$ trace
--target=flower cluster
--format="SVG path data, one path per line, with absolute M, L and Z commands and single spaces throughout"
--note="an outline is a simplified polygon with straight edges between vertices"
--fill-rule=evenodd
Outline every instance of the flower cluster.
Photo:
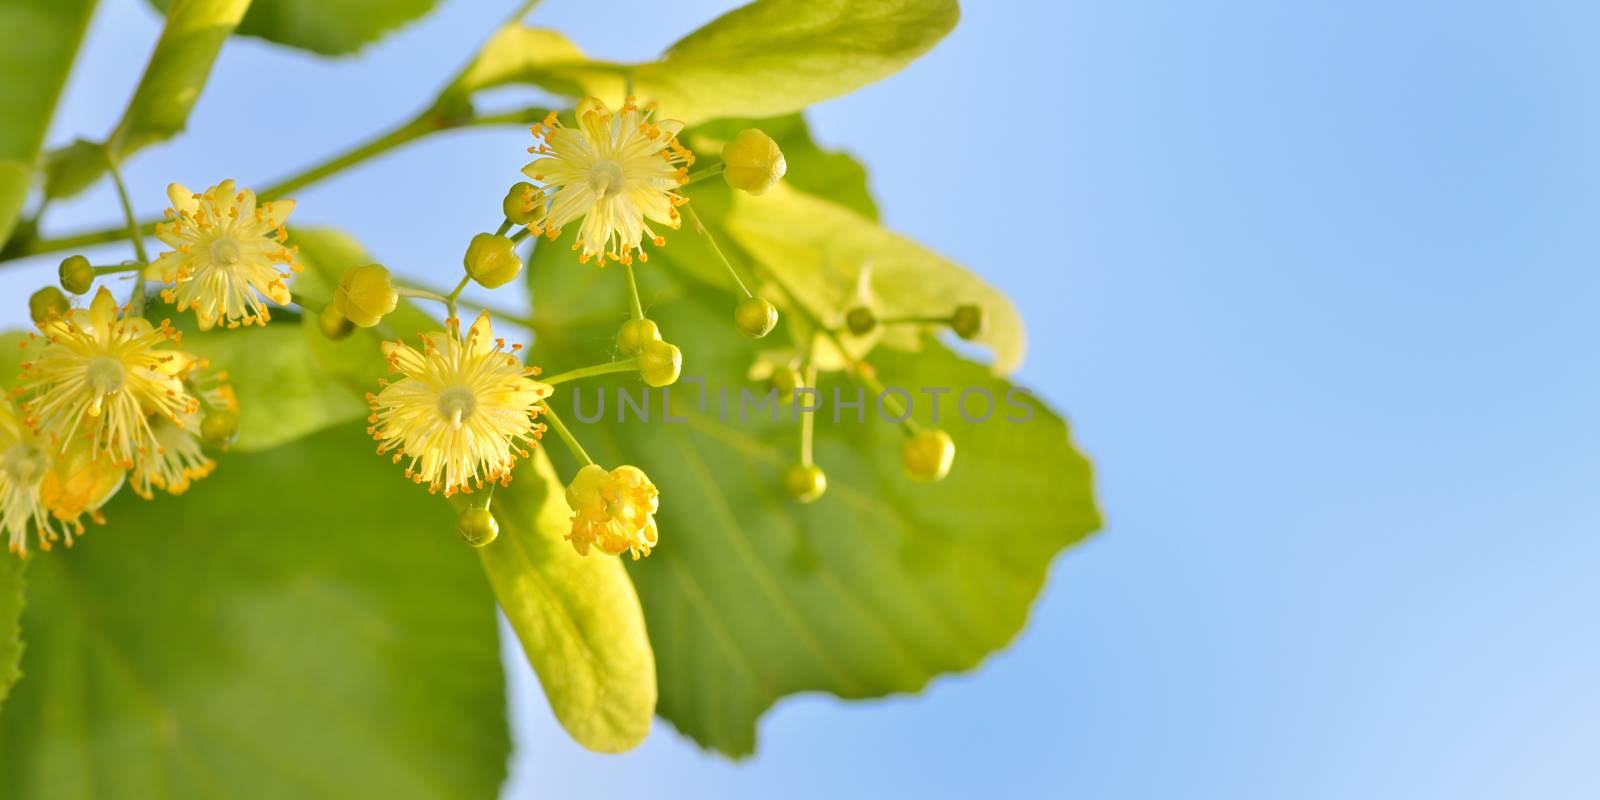
M 174 249 L 146 263 L 142 241 L 135 241 L 139 262 L 96 268 L 80 255 L 62 261 L 61 286 L 77 296 L 88 293 L 98 275 L 133 272 L 136 283 L 128 304 L 120 305 L 108 287 L 101 285 L 85 307 L 76 307 L 57 289 L 40 290 L 29 302 L 37 330 L 23 345 L 29 352 L 11 398 L 0 404 L 0 522 L 10 551 L 25 555 L 31 530 L 42 550 L 63 539 L 69 546 L 84 529 L 84 518 L 101 523 L 100 510 L 124 484 L 142 498 L 153 499 L 157 491 L 178 495 L 217 468 L 205 446 L 224 447 L 237 433 L 240 409 L 225 372 L 212 372 L 207 361 L 181 348 L 182 335 L 167 318 L 154 323 L 145 313 L 145 281 L 153 277 L 167 284 L 161 295 L 180 312 L 193 309 L 200 330 L 267 322 L 269 315 L 263 298 L 282 304 L 291 301 L 286 280 L 298 267 L 283 224 L 293 201 L 262 202 L 229 180 L 198 194 L 173 183 L 168 222 L 156 226 L 156 236 Z

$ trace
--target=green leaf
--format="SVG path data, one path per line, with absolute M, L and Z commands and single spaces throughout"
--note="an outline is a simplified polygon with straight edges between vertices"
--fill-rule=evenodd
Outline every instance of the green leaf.
M 437 0 L 255 0 L 236 31 L 238 35 L 250 36 L 328 56 L 353 54 L 385 34 L 425 15 L 435 6 Z M 171 0 L 151 0 L 152 5 L 164 10 Z
M 127 158 L 144 147 L 168 139 L 185 129 L 188 116 L 201 93 L 220 50 L 250 5 L 250 0 L 176 0 L 167 8 L 165 25 L 141 79 L 118 124 L 106 139 L 106 147 L 120 159 Z M 104 173 L 104 153 L 93 143 L 79 142 L 52 152 L 48 159 L 47 193 L 53 197 L 69 196 L 88 187 Z
M 816 315 L 826 318 L 842 311 L 863 267 L 869 265 L 874 310 L 879 318 L 914 317 L 947 314 L 960 304 L 969 303 L 982 307 L 988 319 L 986 329 L 975 341 L 994 351 L 994 370 L 1002 375 L 1013 373 L 1025 356 L 1025 334 L 1020 316 L 1008 298 L 981 278 L 910 239 L 887 230 L 845 208 L 780 184 L 758 198 L 738 191 L 723 222 L 728 236 L 748 255 L 785 280 Z M 917 344 L 915 328 L 891 325 L 885 332 L 885 345 L 914 350 Z
M 239 399 L 239 436 L 233 447 L 246 452 L 274 447 L 338 424 L 367 416 L 369 410 L 358 394 L 323 371 L 314 352 L 307 330 L 291 315 L 283 314 L 284 319 L 265 326 L 251 326 L 200 333 L 187 332 L 179 348 L 207 358 L 213 367 L 224 370 Z
M 924 336 L 916 353 L 880 349 L 869 357 L 885 384 L 910 389 L 917 419 L 932 425 L 934 408 L 920 387 L 953 389 L 938 401 L 938 426 L 950 431 L 959 452 L 948 479 L 933 485 L 911 483 L 900 474 L 901 427 L 878 419 L 867 395 L 866 423 L 847 410 L 836 423 L 827 410 L 818 417 L 815 460 L 828 472 L 828 493 L 810 506 L 793 503 L 780 488 L 781 471 L 797 459 L 799 431 L 789 406 L 778 423 L 764 410 L 740 419 L 740 389 L 759 395 L 767 390 L 744 379 L 748 368 L 763 349 L 785 346 L 796 327 L 792 308 L 769 339 L 751 343 L 733 331 L 734 295 L 688 276 L 682 231 L 636 272 L 665 338 L 683 348 L 685 378 L 705 377 L 710 392 L 703 411 L 697 387 L 685 380 L 670 391 L 677 423 L 662 420 L 662 393 L 652 393 L 653 420 L 617 422 L 619 387 L 638 397 L 643 387 L 633 375 L 583 381 L 582 414 L 594 418 L 597 386 L 607 387 L 604 422 L 582 425 L 571 391 L 560 391 L 553 402 L 602 465 L 633 464 L 647 471 L 661 490 L 660 545 L 650 557 L 629 565 L 642 601 L 657 661 L 661 715 L 703 745 L 736 755 L 753 752 L 757 717 L 784 695 L 818 690 L 853 699 L 920 690 L 935 675 L 969 669 L 1018 634 L 1054 556 L 1099 526 L 1088 463 L 1072 446 L 1067 426 L 1051 408 Z M 542 334 L 533 361 L 552 373 L 609 359 L 616 327 L 627 317 L 623 275 L 576 264 L 565 238 L 538 246 L 529 268 Z M 968 389 L 987 391 L 998 407 L 988 422 L 968 423 L 957 412 L 958 395 Z M 824 376 L 819 387 L 831 410 L 833 391 L 854 402 L 859 387 L 836 374 Z M 985 410 L 976 391 L 966 401 L 975 418 Z M 722 391 L 727 390 L 728 419 L 719 421 Z M 817 260 L 797 245 L 790 255 Z M 576 466 L 562 457 L 562 475 Z
M 617 101 L 624 92 L 624 74 L 631 72 L 638 97 L 659 102 L 664 117 L 692 123 L 723 117 L 758 117 L 791 113 L 817 102 L 848 93 L 894 73 L 930 49 L 952 29 L 960 15 L 955 0 L 856 0 L 852 2 L 805 0 L 759 0 L 722 16 L 674 44 L 661 60 L 631 66 L 582 59 L 579 50 L 554 32 L 525 30 L 516 22 L 491 39 L 460 88 L 470 91 L 513 82 L 529 83 L 569 96 L 590 94 Z
M 403 482 L 371 449 L 360 428 L 352 425 L 263 453 L 224 456 L 217 471 L 181 497 L 146 502 L 125 491 L 106 508 L 109 526 L 92 531 L 71 548 L 31 558 L 23 672 L 0 718 L 0 768 L 7 798 L 230 796 L 243 798 L 486 797 L 498 790 L 509 749 L 492 599 L 470 552 L 452 533 L 449 506 Z
M 597 554 L 580 557 L 565 539 L 572 513 L 565 500 L 563 487 L 542 449 L 520 467 L 511 485 L 496 489 L 491 507 L 502 528 L 498 540 L 481 550 L 483 566 L 558 719 L 571 736 L 584 747 L 601 752 L 623 752 L 637 745 L 648 734 L 657 699 L 655 665 L 638 597 L 628 575 L 618 558 Z
M 21 636 L 20 620 L 25 604 L 25 582 L 24 573 L 26 561 L 7 553 L 0 556 L 0 709 L 4 708 L 4 702 L 11 688 L 21 675 L 19 668 L 24 646 Z
M 0 48 L 0 109 L 6 109 L 0 116 L 0 246 L 5 244 L 24 205 L 50 120 L 95 6 L 94 0 L 13 0 L 0 6 L 0 31 L 5 31 L 6 45 Z

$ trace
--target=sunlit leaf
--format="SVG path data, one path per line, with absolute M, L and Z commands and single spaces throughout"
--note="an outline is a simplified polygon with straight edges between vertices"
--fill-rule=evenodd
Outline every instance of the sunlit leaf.
M 121 160 L 147 146 L 167 139 L 184 130 L 189 115 L 209 77 L 211 68 L 223 45 L 250 5 L 250 0 L 175 0 L 166 11 L 165 25 L 141 79 L 125 111 L 104 144 Z M 54 197 L 71 195 L 91 185 L 104 171 L 104 153 L 92 144 L 80 143 L 53 151 L 48 163 L 47 192 Z
M 959 13 L 955 0 L 759 0 L 722 16 L 673 45 L 661 60 L 634 65 L 583 60 L 578 49 L 554 32 L 521 30 L 519 22 L 492 38 L 462 87 L 469 91 L 512 82 L 526 83 L 571 96 L 592 94 L 615 103 L 624 95 L 626 74 L 631 74 L 636 95 L 659 103 L 665 116 L 691 123 L 722 117 L 754 117 L 787 114 L 889 76 L 931 48 L 955 26 Z
M 353 54 L 385 34 L 425 15 L 436 5 L 437 0 L 255 0 L 237 28 L 237 34 L 256 37 L 276 43 L 330 56 Z M 171 0 L 150 0 L 153 5 L 165 11 Z
M 13 0 L 0 5 L 0 31 L 4 31 L 5 45 L 0 47 L 0 125 L 0 246 L 6 243 L 25 202 L 50 120 L 95 5 L 94 0 Z
M 496 490 L 491 507 L 501 526 L 499 538 L 481 551 L 484 568 L 556 715 L 571 736 L 587 748 L 603 752 L 623 752 L 638 744 L 648 734 L 657 699 L 655 666 L 640 605 L 632 582 L 618 558 L 597 554 L 580 557 L 564 539 L 572 514 L 563 496 L 563 487 L 541 449 L 519 469 L 511 485 Z
M 558 392 L 554 402 L 600 464 L 637 464 L 661 487 L 660 545 L 649 558 L 629 565 L 645 609 L 659 677 L 661 714 L 701 744 L 735 755 L 753 751 L 757 717 L 781 697 L 814 689 L 853 699 L 920 690 L 935 675 L 969 669 L 1016 636 L 1055 556 L 1099 526 L 1088 463 L 1073 447 L 1066 424 L 1047 405 L 925 337 L 915 353 L 880 348 L 869 358 L 886 384 L 908 389 L 917 420 L 949 430 L 959 451 L 949 478 L 934 485 L 912 483 L 900 474 L 901 427 L 879 419 L 873 396 L 862 392 L 863 409 L 832 418 L 833 392 L 854 403 L 861 387 L 834 374 L 820 382 L 826 409 L 818 417 L 816 460 L 828 472 L 828 493 L 810 506 L 795 503 L 780 489 L 782 470 L 798 459 L 799 428 L 787 406 L 776 423 L 767 408 L 741 415 L 741 391 L 766 392 L 744 376 L 762 349 L 792 346 L 793 312 L 768 339 L 752 342 L 734 333 L 731 316 L 737 297 L 682 270 L 684 234 L 680 233 L 638 272 L 651 317 L 684 353 L 683 380 L 670 391 L 677 422 L 663 420 L 661 392 L 652 393 L 652 421 L 620 421 L 619 388 L 637 398 L 644 387 L 633 375 L 584 381 L 581 409 L 570 392 Z M 552 333 L 537 340 L 533 361 L 553 371 L 613 358 L 611 340 L 627 311 L 621 271 L 578 265 L 564 239 L 539 247 L 529 268 L 537 313 Z M 608 387 L 602 423 L 582 424 L 596 414 L 596 387 Z M 553 447 L 563 476 L 577 466 Z M 694 378 L 706 379 L 705 408 Z M 790 255 L 816 261 L 796 245 Z
M 6 798 L 116 797 L 385 798 L 486 797 L 498 790 L 509 749 L 493 601 L 470 551 L 452 533 L 449 506 L 402 482 L 374 455 L 358 425 L 329 431 L 273 451 L 222 456 L 218 470 L 181 497 L 142 501 L 125 490 L 104 511 L 111 523 L 91 531 L 73 546 L 30 557 L 23 674 L 0 715 L 0 767 Z

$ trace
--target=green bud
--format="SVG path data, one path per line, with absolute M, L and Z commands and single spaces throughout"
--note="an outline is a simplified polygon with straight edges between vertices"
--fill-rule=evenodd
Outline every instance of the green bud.
M 373 327 L 397 306 L 398 294 L 392 283 L 390 272 L 381 264 L 370 264 L 348 270 L 342 277 L 337 287 L 330 307 L 334 308 L 353 324 L 362 327 Z
M 647 343 L 661 341 L 662 337 L 656 323 L 648 319 L 632 319 L 622 324 L 616 339 L 617 348 L 625 356 L 634 356 L 639 354 L 641 350 Z
M 762 338 L 772 331 L 778 320 L 778 312 L 775 306 L 766 299 L 752 296 L 740 303 L 735 312 L 736 325 L 742 334 L 750 338 Z
M 785 471 L 783 478 L 784 489 L 791 497 L 800 502 L 807 503 L 814 501 L 825 493 L 827 486 L 826 474 L 816 464 L 794 464 Z
M 857 336 L 863 336 L 871 332 L 877 326 L 877 319 L 870 309 L 863 307 L 857 307 L 848 311 L 846 315 L 846 325 L 850 332 Z
M 797 390 L 804 385 L 804 379 L 799 369 L 792 366 L 781 366 L 776 368 L 770 378 L 771 386 L 778 391 L 778 399 L 780 403 L 788 403 L 793 401 Z
M 901 457 L 903 470 L 910 479 L 920 482 L 935 482 L 943 479 L 949 473 L 955 453 L 955 445 L 947 432 L 937 429 L 923 429 L 908 437 L 902 446 Z
M 664 341 L 652 341 L 644 344 L 638 356 L 638 366 L 642 379 L 650 386 L 659 388 L 671 385 L 677 381 L 681 372 L 682 356 L 678 347 Z
M 239 426 L 239 417 L 236 412 L 225 409 L 212 409 L 207 412 L 201 422 L 200 430 L 203 441 L 215 447 L 224 448 L 230 445 L 236 439 Z
M 87 258 L 80 255 L 74 255 L 65 259 L 60 263 L 59 272 L 61 287 L 72 294 L 79 295 L 87 293 L 92 286 L 95 275 L 94 270 Z
M 724 148 L 722 154 L 725 165 L 724 179 L 732 187 L 757 195 L 765 193 L 786 174 L 786 160 L 778 144 L 769 136 L 759 129 L 749 128 L 740 131 Z
M 355 325 L 335 305 L 331 304 L 323 310 L 319 318 L 319 323 L 321 331 L 328 339 L 337 341 L 347 338 L 354 331 Z
M 505 237 L 490 233 L 481 233 L 474 236 L 464 258 L 464 265 L 469 275 L 482 286 L 493 289 L 508 283 L 519 275 L 523 265 L 515 250 L 515 244 Z
M 982 334 L 986 326 L 986 316 L 982 308 L 976 305 L 966 304 L 957 307 L 951 317 L 950 326 L 959 337 L 966 340 L 973 340 Z
M 65 314 L 70 308 L 70 303 L 61 290 L 53 286 L 47 286 L 33 293 L 29 299 L 29 308 L 31 317 L 34 322 L 40 323 L 54 316 Z
M 465 542 L 474 547 L 483 547 L 493 542 L 498 537 L 498 523 L 487 508 L 479 507 L 470 507 L 463 510 L 458 516 L 456 530 Z
M 503 210 L 505 218 L 516 225 L 526 225 L 536 217 L 537 206 L 535 200 L 536 186 L 526 181 L 514 184 L 508 192 L 503 201 Z

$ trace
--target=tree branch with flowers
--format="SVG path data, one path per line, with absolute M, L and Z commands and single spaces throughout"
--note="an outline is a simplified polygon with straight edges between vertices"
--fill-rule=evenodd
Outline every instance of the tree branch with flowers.
M 918 691 L 937 675 L 970 669 L 1016 635 L 1055 555 L 1099 527 L 1088 468 L 1054 410 L 1006 378 L 1023 359 L 1022 324 L 1009 300 L 973 273 L 882 227 L 860 164 L 813 143 L 801 110 L 892 74 L 936 44 L 957 22 L 954 0 L 758 1 L 716 19 L 642 65 L 595 61 L 557 31 L 529 26 L 525 3 L 414 118 L 256 191 L 221 175 L 206 189 L 126 185 L 120 164 L 181 130 L 229 36 L 250 35 L 323 54 L 347 52 L 427 11 L 426 1 L 370 10 L 332 1 L 314 22 L 285 0 L 170 0 L 164 30 L 125 112 L 110 134 L 44 150 L 44 130 L 94 3 L 23 0 L 45 46 L 0 74 L 0 95 L 34 98 L 0 129 L 0 269 L 55 263 L 55 280 L 28 300 L 34 330 L 8 335 L 0 365 L 0 523 L 13 556 L 0 565 L 0 768 L 20 798 L 87 790 L 93 774 L 141 797 L 239 789 L 270 795 L 475 795 L 499 785 L 508 748 L 494 609 L 503 613 L 567 733 L 589 749 L 620 753 L 640 743 L 658 715 L 702 745 L 736 757 L 754 751 L 757 718 L 781 697 L 812 690 L 855 699 Z M 507 153 L 508 190 L 483 200 L 481 231 L 396 230 L 396 236 L 460 235 L 462 264 L 443 271 L 374 256 L 341 232 L 292 223 L 293 193 L 409 143 L 463 127 L 527 125 L 530 159 Z M 48 235 L 51 204 L 103 179 L 117 188 L 116 220 L 99 229 Z M 531 297 L 531 315 L 466 296 L 471 287 Z M 528 105 L 485 112 L 485 92 L 521 86 Z M 162 219 L 138 219 L 134 206 L 163 188 L 169 207 Z M 80 249 L 125 244 L 124 260 L 98 264 Z

